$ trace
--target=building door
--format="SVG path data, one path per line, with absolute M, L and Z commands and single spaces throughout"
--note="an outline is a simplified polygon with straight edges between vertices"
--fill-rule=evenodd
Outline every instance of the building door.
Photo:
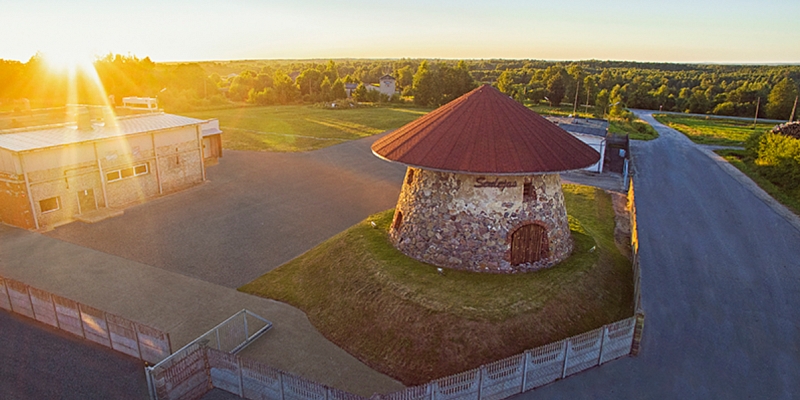
M 548 253 L 547 237 L 545 228 L 540 225 L 534 224 L 530 224 L 521 227 L 512 234 L 511 243 L 511 265 L 518 265 L 528 263 L 533 263 L 547 257 Z
M 81 214 L 96 210 L 97 207 L 93 191 L 93 189 L 87 189 L 77 192 L 78 196 L 80 210 L 79 210 Z

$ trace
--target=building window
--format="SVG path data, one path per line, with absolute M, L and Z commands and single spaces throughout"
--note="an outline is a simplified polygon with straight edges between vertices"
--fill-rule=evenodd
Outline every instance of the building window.
M 523 188 L 523 201 L 525 202 L 529 202 L 536 201 L 537 197 L 535 189 L 533 186 L 533 184 L 529 182 L 530 183 L 524 183 Z
M 60 202 L 59 197 L 54 197 L 46 199 L 39 201 L 41 210 L 42 214 L 43 213 L 51 212 L 60 209 Z
M 407 185 L 411 185 L 412 184 L 414 180 L 414 176 L 415 172 L 414 170 L 409 168 L 407 175 L 406 182 Z
M 149 163 L 145 163 L 134 166 L 118 170 L 112 171 L 106 173 L 106 178 L 108 182 L 112 182 L 118 180 L 135 176 L 138 176 L 146 174 L 149 172 Z
M 392 226 L 394 230 L 398 230 L 401 228 L 403 221 L 403 216 L 402 212 L 398 211 L 396 214 L 394 222 Z

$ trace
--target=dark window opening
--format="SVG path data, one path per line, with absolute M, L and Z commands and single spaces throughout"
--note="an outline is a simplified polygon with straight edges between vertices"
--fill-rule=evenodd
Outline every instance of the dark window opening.
M 60 207 L 59 197 L 53 197 L 46 199 L 42 200 L 38 203 L 40 203 L 41 212 L 44 213 L 58 210 Z
M 126 178 L 130 177 L 134 175 L 134 169 L 132 168 L 127 168 L 120 170 L 122 178 Z
M 409 169 L 407 174 L 406 183 L 407 185 L 411 185 L 413 183 L 414 179 L 415 172 L 413 169 Z
M 135 175 L 139 175 L 146 174 L 148 171 L 148 165 L 146 164 L 142 164 L 135 167 L 134 168 L 134 173 Z
M 402 212 L 398 211 L 396 214 L 394 222 L 392 226 L 394 230 L 397 230 L 401 228 L 403 221 L 403 216 Z
M 536 201 L 537 197 L 535 189 L 532 183 L 524 183 L 523 188 L 523 201 L 527 202 Z

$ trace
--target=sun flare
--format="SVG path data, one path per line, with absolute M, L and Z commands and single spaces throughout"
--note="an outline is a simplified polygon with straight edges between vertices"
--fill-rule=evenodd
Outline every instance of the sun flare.
M 94 56 L 88 53 L 68 48 L 61 48 L 59 49 L 52 49 L 42 52 L 42 57 L 46 64 L 52 69 L 58 71 L 66 71 L 73 72 L 77 70 L 89 71 L 89 70 L 93 69 L 93 62 Z

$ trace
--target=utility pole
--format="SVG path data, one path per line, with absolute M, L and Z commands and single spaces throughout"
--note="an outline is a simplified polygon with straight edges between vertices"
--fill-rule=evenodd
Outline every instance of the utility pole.
M 590 95 L 590 88 L 591 87 L 587 86 L 587 98 L 585 106 L 585 112 L 588 116 L 588 111 Z
M 796 109 L 798 101 L 798 98 L 800 98 L 800 96 L 796 96 L 793 107 L 792 112 L 790 117 L 789 122 L 792 122 L 794 119 Z
M 580 81 L 581 80 L 577 79 L 576 87 L 576 91 L 574 103 L 573 112 L 573 117 L 577 117 L 576 115 L 577 111 L 577 107 L 578 97 L 579 91 Z
M 760 102 L 760 97 L 758 97 L 757 102 L 755 114 L 753 128 L 754 130 L 756 127 L 757 121 L 759 108 Z

